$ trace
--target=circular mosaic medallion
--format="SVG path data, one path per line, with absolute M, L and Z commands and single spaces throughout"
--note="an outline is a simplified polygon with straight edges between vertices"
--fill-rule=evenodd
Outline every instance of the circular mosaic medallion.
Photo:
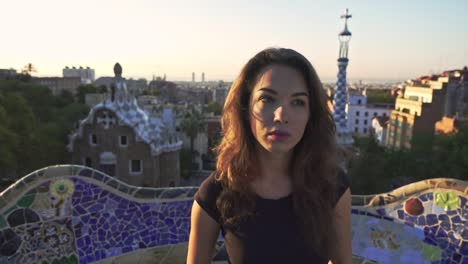
M 61 179 L 54 181 L 50 186 L 50 192 L 52 196 L 58 199 L 65 199 L 69 197 L 73 194 L 74 190 L 74 184 L 71 180 L 67 179 Z

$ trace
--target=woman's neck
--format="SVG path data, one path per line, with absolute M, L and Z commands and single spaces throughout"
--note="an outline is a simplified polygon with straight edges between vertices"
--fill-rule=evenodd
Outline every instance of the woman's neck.
M 283 181 L 289 178 L 289 172 L 288 174 L 290 159 L 291 161 L 292 154 L 291 152 L 285 153 L 272 153 L 265 150 L 262 146 L 257 146 L 257 158 L 258 164 L 255 166 L 258 170 L 258 175 L 261 181 L 270 182 Z

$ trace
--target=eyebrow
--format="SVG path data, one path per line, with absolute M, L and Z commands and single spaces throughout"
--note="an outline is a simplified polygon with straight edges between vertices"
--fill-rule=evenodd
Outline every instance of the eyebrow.
M 266 88 L 261 88 L 257 91 L 263 91 L 271 93 L 275 95 L 279 94 L 277 93 L 278 92 L 272 89 L 268 88 L 264 87 Z M 300 96 L 308 96 L 308 93 L 304 92 L 298 92 L 293 94 L 292 93 L 291 97 Z

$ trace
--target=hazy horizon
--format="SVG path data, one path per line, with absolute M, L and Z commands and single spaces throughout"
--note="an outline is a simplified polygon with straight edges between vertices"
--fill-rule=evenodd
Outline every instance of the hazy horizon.
M 468 2 L 446 1 L 395 1 L 383 3 L 375 1 L 348 1 L 344 4 L 338 1 L 240 1 L 225 3 L 209 0 L 195 2 L 183 1 L 157 1 L 139 0 L 131 2 L 103 0 L 99 1 L 85 0 L 74 6 L 58 0 L 20 2 L 9 1 L 2 4 L 5 11 L 0 18 L 4 28 L 5 39 L 0 50 L 0 68 L 12 68 L 19 70 L 31 62 L 37 69 L 36 76 L 62 76 L 62 70 L 65 66 L 88 67 L 95 69 L 96 77 L 113 75 L 113 66 L 117 61 L 123 66 L 123 77 L 152 79 L 152 75 L 159 76 L 166 74 L 168 80 L 190 81 L 192 72 L 196 72 L 196 81 L 200 81 L 202 71 L 207 81 L 225 80 L 232 81 L 249 58 L 266 47 L 276 46 L 292 48 L 304 54 L 313 64 L 322 80 L 336 80 L 339 41 L 337 35 L 344 25 L 340 16 L 347 7 L 353 17 L 349 22 L 349 29 L 353 34 L 350 44 L 348 75 L 349 80 L 404 80 L 445 70 L 461 68 L 468 64 L 468 35 L 464 33 L 468 24 L 468 18 L 463 10 L 467 10 Z

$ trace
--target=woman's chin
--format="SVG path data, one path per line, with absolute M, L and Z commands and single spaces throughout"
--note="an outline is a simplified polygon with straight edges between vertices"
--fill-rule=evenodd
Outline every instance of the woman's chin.
M 286 154 L 290 152 L 292 148 L 288 146 L 278 146 L 272 145 L 265 149 L 270 153 L 273 154 Z

